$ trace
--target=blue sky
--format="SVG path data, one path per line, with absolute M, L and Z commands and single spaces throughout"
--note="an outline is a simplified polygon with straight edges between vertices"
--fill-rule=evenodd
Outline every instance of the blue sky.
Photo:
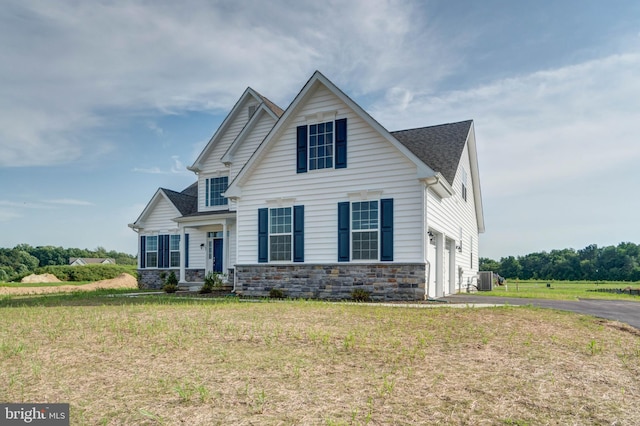
M 134 221 L 159 186 L 180 190 L 196 179 L 187 169 L 248 85 L 285 108 L 317 68 L 391 131 L 474 118 L 478 147 L 486 229 L 480 240 L 480 256 L 494 258 L 559 248 L 617 244 L 622 241 L 640 242 L 639 210 L 640 152 L 636 127 L 640 120 L 640 1 L 397 1 L 365 0 L 312 2 L 284 0 L 258 1 L 70 1 L 7 0 L 0 12 L 0 247 L 12 247 L 20 243 L 115 250 L 136 254 L 136 234 L 126 226 Z

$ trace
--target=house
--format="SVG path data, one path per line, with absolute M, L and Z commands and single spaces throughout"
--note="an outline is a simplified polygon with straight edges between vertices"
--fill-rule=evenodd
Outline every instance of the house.
M 190 169 L 198 177 L 195 183 L 180 192 L 159 188 L 131 228 L 139 234 L 139 281 L 142 288 L 159 288 L 166 271 L 174 268 L 183 286 L 197 285 L 209 271 L 224 273 L 237 294 L 267 296 L 272 288 L 282 289 L 288 296 L 333 299 L 349 298 L 355 288 L 369 292 L 374 300 L 413 300 L 455 293 L 475 280 L 478 270 L 478 234 L 485 231 L 473 120 L 392 132 L 388 131 L 320 72 L 315 72 L 285 111 L 248 87 Z
M 71 257 L 69 260 L 69 266 L 81 266 L 89 264 L 116 264 L 115 259 L 109 258 L 80 258 Z

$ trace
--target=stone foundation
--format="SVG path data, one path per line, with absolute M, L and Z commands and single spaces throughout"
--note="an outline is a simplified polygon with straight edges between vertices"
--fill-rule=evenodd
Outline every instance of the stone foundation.
M 161 289 L 165 282 L 167 277 L 171 271 L 174 271 L 178 280 L 180 273 L 179 269 L 138 269 L 138 289 Z M 185 269 L 186 280 L 189 282 L 203 282 L 204 280 L 205 273 L 204 269 Z
M 424 300 L 426 268 L 425 264 L 346 264 L 256 265 L 236 265 L 235 272 L 237 279 L 236 292 L 241 295 L 263 297 L 268 297 L 271 289 L 281 289 L 287 297 L 338 300 L 352 299 L 352 292 L 357 289 L 368 292 L 372 301 Z

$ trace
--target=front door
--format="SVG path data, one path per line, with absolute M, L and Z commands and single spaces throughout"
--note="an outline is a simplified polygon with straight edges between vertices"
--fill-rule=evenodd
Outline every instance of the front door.
M 218 273 L 222 273 L 223 269 L 223 239 L 213 239 L 213 271 Z
M 206 268 L 207 273 L 210 272 L 223 273 L 223 243 L 222 232 L 209 232 L 208 235 L 207 265 Z

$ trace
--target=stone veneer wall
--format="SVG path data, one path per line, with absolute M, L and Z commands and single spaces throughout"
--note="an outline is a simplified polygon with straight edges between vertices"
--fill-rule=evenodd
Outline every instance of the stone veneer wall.
M 403 300 L 423 300 L 425 293 L 426 264 L 357 264 L 345 263 L 343 264 L 309 264 L 287 265 L 236 265 L 235 270 L 237 281 L 236 292 L 241 295 L 267 297 L 272 288 L 282 289 L 287 297 L 302 298 L 331 299 L 335 300 L 352 298 L 351 294 L 354 289 L 361 289 L 370 293 L 371 300 L 380 301 Z
M 161 289 L 165 282 L 166 278 L 170 272 L 172 270 L 176 273 L 176 277 L 179 277 L 179 269 L 174 269 L 169 270 L 165 269 L 138 269 L 138 289 Z M 204 282 L 205 271 L 204 269 L 185 269 L 185 277 L 188 282 Z M 166 275 L 164 279 L 160 276 L 163 274 Z

